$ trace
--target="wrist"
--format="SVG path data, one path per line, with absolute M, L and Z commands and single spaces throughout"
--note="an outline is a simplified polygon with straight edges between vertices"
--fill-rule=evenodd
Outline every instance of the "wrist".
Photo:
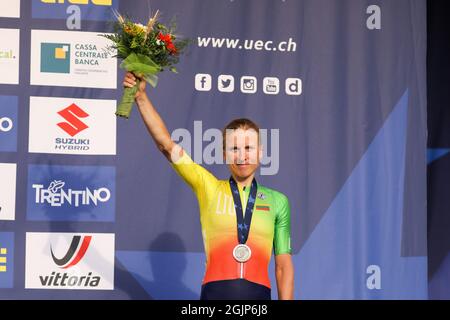
M 145 92 L 141 92 L 138 96 L 138 97 L 135 98 L 136 102 L 138 105 L 143 104 L 149 101 L 149 100 Z

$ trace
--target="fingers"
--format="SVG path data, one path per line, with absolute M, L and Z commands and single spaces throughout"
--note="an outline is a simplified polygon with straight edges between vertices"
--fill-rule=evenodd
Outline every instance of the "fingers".
M 130 88 L 136 85 L 136 78 L 131 72 L 127 72 L 124 79 L 123 84 L 124 87 L 128 87 Z

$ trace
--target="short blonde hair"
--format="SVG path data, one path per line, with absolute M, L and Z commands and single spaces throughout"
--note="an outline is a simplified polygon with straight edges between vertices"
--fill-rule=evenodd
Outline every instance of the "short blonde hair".
M 259 140 L 259 127 L 256 123 L 249 119 L 245 118 L 239 118 L 233 120 L 225 126 L 226 127 L 222 130 L 223 146 L 223 150 L 225 150 L 226 142 L 226 136 L 227 130 L 232 130 L 241 129 L 246 130 L 251 129 L 255 130 L 258 135 L 258 142 Z

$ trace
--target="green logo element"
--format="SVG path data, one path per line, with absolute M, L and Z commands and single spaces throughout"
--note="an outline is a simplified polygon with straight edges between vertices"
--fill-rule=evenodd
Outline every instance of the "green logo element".
M 56 43 L 41 43 L 41 72 L 58 73 L 70 73 L 70 44 Z

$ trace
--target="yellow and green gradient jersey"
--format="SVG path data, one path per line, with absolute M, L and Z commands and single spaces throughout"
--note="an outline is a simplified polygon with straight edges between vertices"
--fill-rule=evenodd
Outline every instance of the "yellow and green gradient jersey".
M 291 254 L 290 241 L 290 209 L 287 197 L 281 193 L 258 184 L 256 200 L 253 212 L 249 236 L 246 243 L 250 248 L 252 252 L 250 260 L 244 263 L 240 263 L 235 260 L 232 253 L 234 248 L 238 243 L 236 214 L 234 206 L 232 192 L 228 180 L 219 180 L 206 169 L 192 161 L 188 154 L 184 151 L 182 157 L 172 165 L 176 171 L 194 191 L 198 200 L 200 212 L 200 218 L 206 257 L 206 269 L 203 284 L 213 281 L 244 279 L 271 288 L 268 272 L 268 268 L 273 248 L 276 255 L 281 254 Z M 245 188 L 239 187 L 240 197 L 244 209 L 246 206 L 250 187 Z

